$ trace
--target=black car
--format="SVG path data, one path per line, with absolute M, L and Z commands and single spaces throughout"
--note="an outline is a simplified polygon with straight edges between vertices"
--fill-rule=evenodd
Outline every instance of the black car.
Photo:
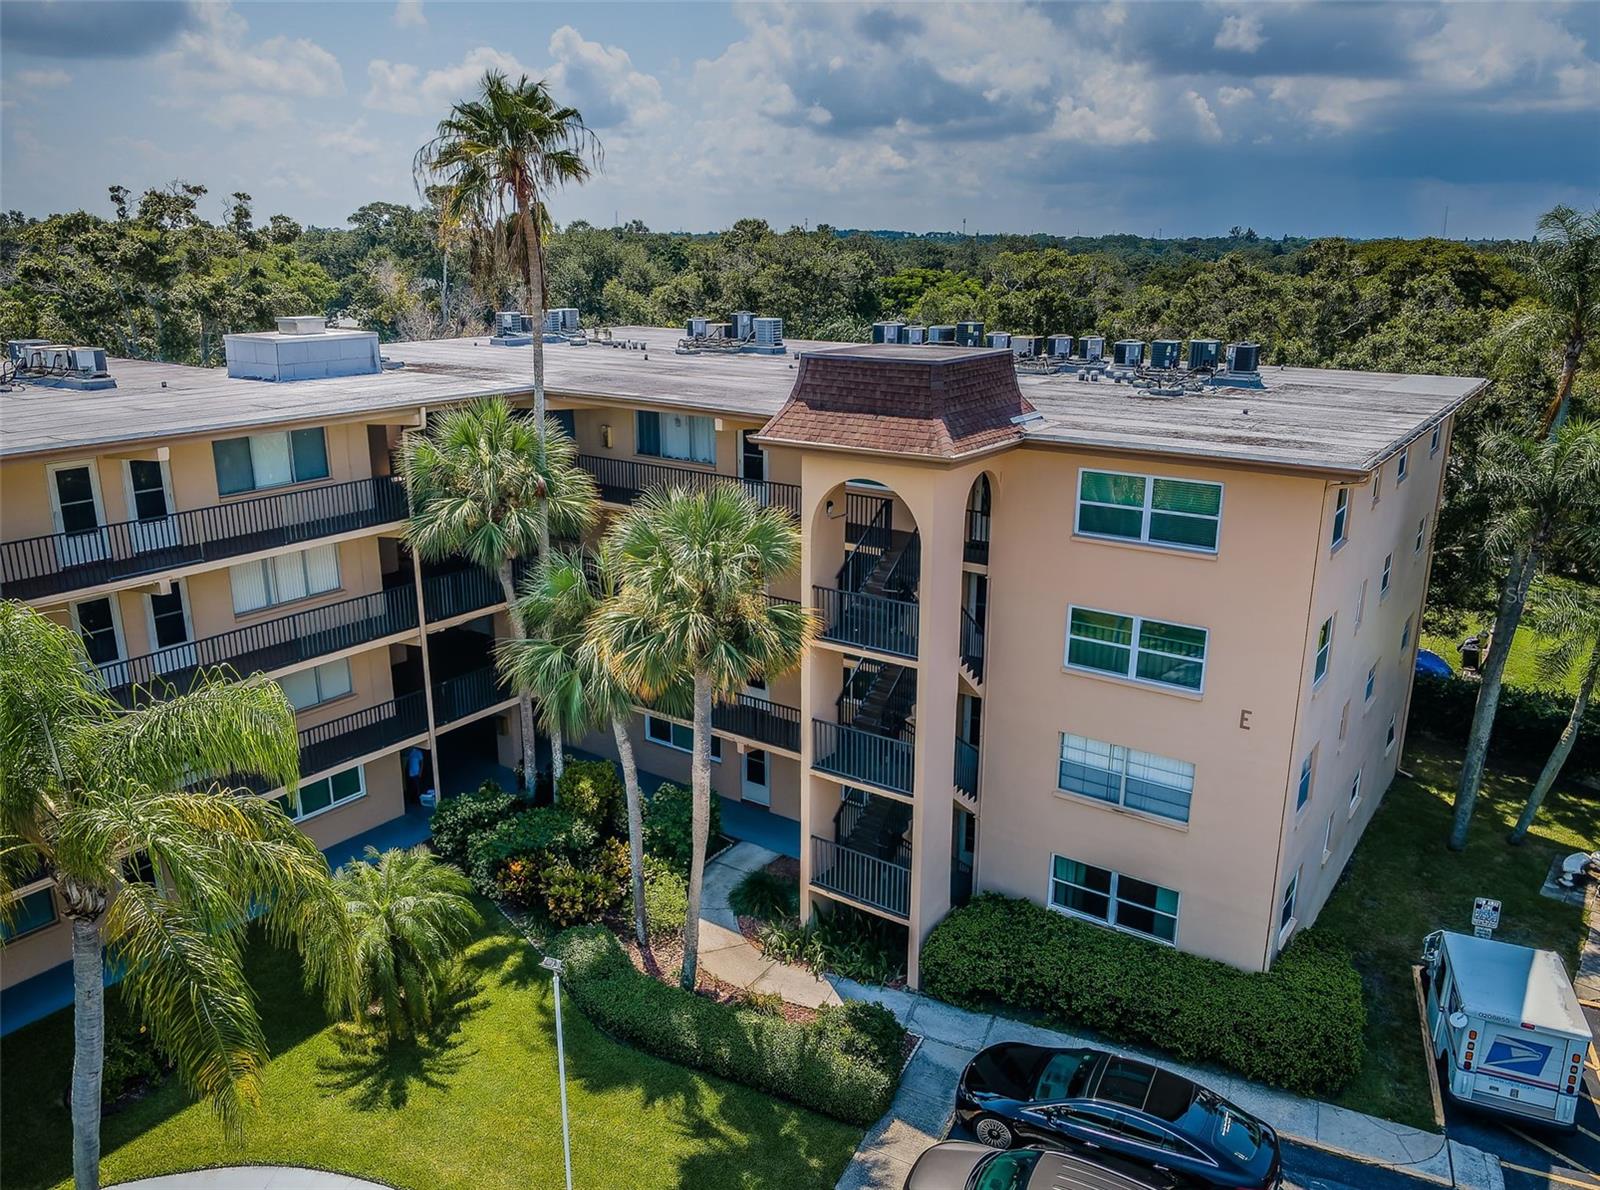
M 1221 1190 L 1275 1190 L 1281 1181 L 1278 1137 L 1272 1128 L 1193 1081 L 1139 1060 L 1090 1049 L 1054 1048 L 1007 1042 L 984 1049 L 966 1066 L 957 1093 L 957 1118 L 984 1144 L 997 1149 L 1033 1144 L 1068 1149 L 1129 1173 L 1149 1171 L 1172 1176 L 1174 1185 Z
M 926 1149 L 913 1166 L 904 1183 L 904 1190 L 1167 1190 L 1177 1184 L 1152 1174 L 1135 1178 L 1075 1156 L 1033 1148 L 998 1152 L 987 1146 L 958 1141 L 946 1141 Z

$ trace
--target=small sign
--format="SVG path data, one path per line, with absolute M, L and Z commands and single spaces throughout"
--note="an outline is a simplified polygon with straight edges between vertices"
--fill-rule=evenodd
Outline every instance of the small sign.
M 1501 902 L 1492 898 L 1479 897 L 1475 898 L 1471 921 L 1475 937 L 1489 938 L 1500 923 L 1501 909 Z

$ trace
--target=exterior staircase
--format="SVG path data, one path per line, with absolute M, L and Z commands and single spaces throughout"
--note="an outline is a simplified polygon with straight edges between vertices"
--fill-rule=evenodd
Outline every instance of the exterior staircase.
M 912 806 L 891 798 L 870 795 L 861 790 L 847 789 L 835 818 L 835 839 L 841 846 L 902 866 L 908 866 L 910 861 L 910 843 L 904 836 L 912 817 Z

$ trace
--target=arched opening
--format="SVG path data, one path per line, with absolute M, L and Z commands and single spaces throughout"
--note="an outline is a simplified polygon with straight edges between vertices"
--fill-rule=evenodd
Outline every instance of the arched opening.
M 992 487 L 987 473 L 981 473 L 974 481 L 969 491 L 965 519 L 964 559 L 968 562 L 984 565 L 988 562 L 992 509 Z

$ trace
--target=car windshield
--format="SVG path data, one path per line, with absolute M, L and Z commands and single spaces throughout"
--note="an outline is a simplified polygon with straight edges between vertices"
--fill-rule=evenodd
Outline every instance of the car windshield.
M 1035 1167 L 1042 1155 L 1039 1150 L 1019 1150 L 997 1153 L 982 1161 L 968 1185 L 968 1190 L 1024 1190 Z
M 1036 1080 L 1033 1097 L 1037 1101 L 1053 1101 L 1083 1096 L 1094 1064 L 1094 1051 L 1078 1050 L 1053 1053 L 1041 1070 Z

